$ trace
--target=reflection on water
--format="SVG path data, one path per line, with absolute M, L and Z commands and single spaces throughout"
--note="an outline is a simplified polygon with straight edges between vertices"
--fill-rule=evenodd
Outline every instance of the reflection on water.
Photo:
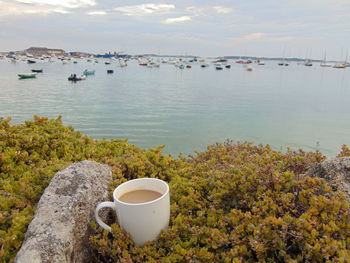
M 130 62 L 127 68 L 118 68 L 116 64 L 109 65 L 88 63 L 84 61 L 74 64 L 47 63 L 32 65 L 0 61 L 0 116 L 11 116 L 16 124 L 31 119 L 34 114 L 50 117 L 63 116 L 64 123 L 73 127 L 94 138 L 128 138 L 129 142 L 147 148 L 165 144 L 165 151 L 174 154 L 179 152 L 190 153 L 196 150 L 204 150 L 206 145 L 229 138 L 241 141 L 251 141 L 255 143 L 271 144 L 275 149 L 284 149 L 289 146 L 313 150 L 319 141 L 319 149 L 326 155 L 333 156 L 338 152 L 342 144 L 350 144 L 350 69 L 321 68 L 316 64 L 312 67 L 299 66 L 292 63 L 290 67 L 278 67 L 274 61 L 267 61 L 265 66 L 255 66 L 252 72 L 245 71 L 242 66 L 232 62 L 232 68 L 216 71 L 214 67 L 202 68 L 196 63 L 191 69 L 178 70 L 172 65 L 162 64 L 160 68 L 139 67 L 136 62 Z M 72 73 L 80 73 L 87 68 L 96 70 L 96 76 L 89 76 L 87 80 L 75 83 L 68 82 L 67 77 Z M 27 72 L 36 67 L 44 68 L 44 74 L 38 74 L 37 79 L 18 80 L 16 73 Z M 107 69 L 115 69 L 115 74 L 107 74 Z

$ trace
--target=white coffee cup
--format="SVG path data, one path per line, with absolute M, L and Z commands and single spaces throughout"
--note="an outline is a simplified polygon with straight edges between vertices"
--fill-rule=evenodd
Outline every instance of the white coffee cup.
M 159 179 L 151 178 L 140 178 L 138 179 L 130 180 L 118 186 L 113 193 L 113 198 L 114 202 L 103 202 L 98 205 L 95 210 L 95 217 L 98 224 L 106 230 L 111 231 L 111 227 L 104 223 L 99 216 L 98 213 L 100 209 L 108 207 L 114 209 L 117 215 L 118 222 L 121 228 L 130 233 L 132 239 L 136 245 L 141 246 L 146 242 L 156 240 L 161 230 L 167 228 L 169 224 L 170 214 L 170 200 L 169 187 L 167 183 Z M 149 190 L 159 192 L 162 196 L 154 200 L 143 203 L 127 203 L 118 199 L 124 194 L 136 190 Z

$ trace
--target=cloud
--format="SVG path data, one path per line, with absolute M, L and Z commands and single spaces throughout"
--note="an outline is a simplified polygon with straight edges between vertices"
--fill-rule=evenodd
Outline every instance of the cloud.
M 102 11 L 92 11 L 86 13 L 89 15 L 106 15 L 107 13 L 108 12 L 104 11 L 100 10 Z
M 54 6 L 52 1 L 48 1 L 49 5 L 43 4 L 37 4 L 40 3 L 36 0 L 35 4 L 34 1 L 25 0 L 17 1 L 10 0 L 0 1 L 1 6 L 0 11 L 0 17 L 3 17 L 17 15 L 31 15 L 35 14 L 42 15 L 48 15 L 52 13 L 61 14 L 65 14 L 70 13 L 70 9 L 68 8 L 63 7 L 59 4 L 60 5 Z
M 262 38 L 266 37 L 266 35 L 265 33 L 257 32 L 259 33 L 254 33 L 245 35 L 240 37 L 234 38 L 232 38 L 233 42 L 237 43 L 241 43 L 250 42 L 262 39 Z
M 289 41 L 295 40 L 298 38 L 290 36 L 286 36 L 284 37 L 273 37 L 269 38 L 270 40 L 277 41 L 282 41 L 280 42 Z
M 158 4 L 149 3 L 145 4 L 136 5 L 128 6 L 124 6 L 118 7 L 113 10 L 115 10 L 122 13 L 127 16 L 143 16 L 153 14 L 163 14 L 175 8 L 175 5 L 171 4 Z
M 221 6 L 213 6 L 213 8 L 217 13 L 222 14 L 228 14 L 232 12 L 234 10 L 231 8 L 229 8 Z
M 95 0 L 16 0 L 16 2 L 20 3 L 29 4 L 33 6 L 53 6 L 67 8 L 77 8 L 95 6 L 96 4 Z
M 188 6 L 190 7 L 186 7 L 185 11 L 191 13 L 192 16 L 204 16 L 206 15 L 205 10 L 205 8 L 194 6 Z
M 269 42 L 281 42 L 300 41 L 304 41 L 321 40 L 325 38 L 321 37 L 304 37 L 284 36 L 272 36 L 265 33 L 257 32 L 259 33 L 254 33 L 246 35 L 240 36 L 242 37 L 231 38 L 230 40 L 237 44 L 252 42 L 260 41 Z
M 23 10 L 23 14 L 42 14 L 46 15 L 52 13 L 66 14 L 70 13 L 69 11 L 62 9 L 56 8 L 58 9 L 35 9 Z
M 191 20 L 191 17 L 189 16 L 180 16 L 182 17 L 170 18 L 169 18 L 163 21 L 164 24 L 170 24 L 181 23 L 186 22 Z

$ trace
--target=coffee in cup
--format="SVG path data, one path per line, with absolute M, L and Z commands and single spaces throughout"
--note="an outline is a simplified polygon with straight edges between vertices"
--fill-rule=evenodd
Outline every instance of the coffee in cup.
M 155 240 L 158 236 L 162 229 L 168 228 L 170 216 L 170 200 L 169 187 L 167 183 L 159 179 L 151 178 L 140 178 L 138 179 L 130 180 L 118 186 L 113 193 L 113 202 L 103 202 L 98 205 L 95 210 L 95 217 L 98 224 L 106 230 L 111 231 L 111 227 L 104 223 L 98 215 L 99 210 L 106 207 L 112 208 L 116 212 L 119 225 L 123 229 L 130 233 L 131 237 L 137 246 L 142 246 L 145 242 Z

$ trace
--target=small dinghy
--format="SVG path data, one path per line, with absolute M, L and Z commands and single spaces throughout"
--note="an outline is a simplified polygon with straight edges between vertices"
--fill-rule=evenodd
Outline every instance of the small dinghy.
M 87 76 L 92 75 L 96 74 L 95 73 L 95 70 L 86 70 L 88 69 L 84 70 L 83 75 Z
M 84 75 L 77 76 L 76 74 L 72 74 L 69 78 L 68 76 L 68 80 L 71 81 L 78 81 L 85 80 L 86 78 L 86 76 Z
M 113 74 L 114 72 L 114 70 L 107 70 L 107 74 Z
M 253 67 L 249 65 L 246 67 L 246 71 L 250 71 L 248 72 L 253 71 Z
M 36 73 L 25 73 L 21 74 L 18 74 L 19 79 L 27 79 L 36 78 Z
M 222 70 L 224 68 L 221 66 L 216 66 L 216 68 L 215 66 L 216 70 Z
M 35 73 L 43 73 L 43 69 L 32 69 L 31 71 Z
M 230 69 L 231 67 L 231 65 L 226 65 L 225 68 Z
M 28 58 L 27 63 L 29 64 L 33 64 L 37 62 L 33 60 L 29 60 Z

